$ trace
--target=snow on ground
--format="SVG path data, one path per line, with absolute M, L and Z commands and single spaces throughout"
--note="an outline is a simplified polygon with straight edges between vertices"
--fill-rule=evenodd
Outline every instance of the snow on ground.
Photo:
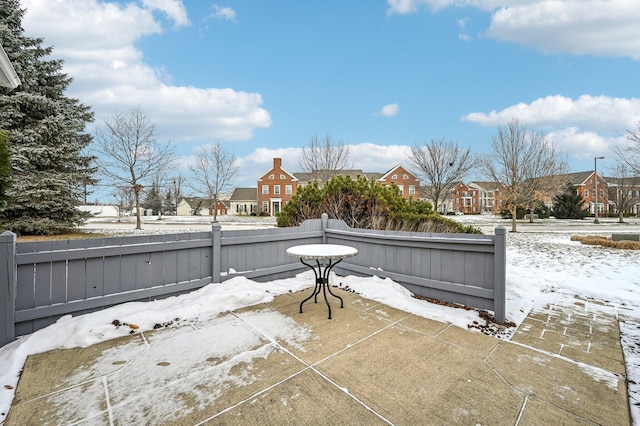
M 542 308 L 549 303 L 572 303 L 576 295 L 587 302 L 592 300 L 607 302 L 600 309 L 619 315 L 628 373 L 631 408 L 634 424 L 640 421 L 640 362 L 640 252 L 588 246 L 569 240 L 573 233 L 609 235 L 613 232 L 640 232 L 640 220 L 627 225 L 610 222 L 595 227 L 584 221 L 578 223 L 549 221 L 532 224 L 519 223 L 519 233 L 507 233 L 507 319 L 519 325 L 532 309 Z M 128 334 L 131 330 L 129 324 L 136 326 L 138 331 L 150 330 L 159 325 L 179 326 L 212 321 L 221 313 L 270 301 L 277 295 L 301 290 L 313 285 L 313 273 L 305 272 L 293 278 L 274 281 L 266 285 L 237 276 L 221 284 L 210 285 L 191 293 L 151 302 L 133 302 L 77 317 L 65 316 L 51 326 L 22 337 L 0 349 L 0 424 L 4 419 L 10 406 L 22 367 L 29 355 L 62 348 L 83 347 Z M 466 328 L 475 321 L 483 323 L 477 311 L 460 309 L 426 302 L 415 298 L 403 287 L 389 279 L 347 276 L 334 278 L 333 282 L 365 297 L 421 316 Z M 488 234 L 498 225 L 510 228 L 510 223 L 492 217 L 476 216 L 472 217 L 456 216 L 456 220 L 479 226 Z M 284 324 L 278 333 L 281 338 L 294 342 L 304 339 L 304 330 Z M 242 225 L 273 226 L 270 222 L 248 217 Z M 161 229 L 145 224 L 149 232 L 168 232 L 171 228 L 164 221 Z M 91 225 L 94 230 L 105 226 L 108 222 L 95 220 Z M 201 218 L 195 226 L 211 226 L 207 218 Z M 272 318 L 274 328 L 282 319 Z M 500 337 L 509 338 L 511 333 L 505 332 Z M 116 319 L 120 322 L 119 328 L 112 324 Z M 120 227 L 116 223 L 109 232 Z

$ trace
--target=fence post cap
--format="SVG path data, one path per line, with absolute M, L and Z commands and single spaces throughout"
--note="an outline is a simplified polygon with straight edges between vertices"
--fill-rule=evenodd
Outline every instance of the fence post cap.
M 0 235 L 0 239 L 1 237 L 3 241 L 13 241 L 17 238 L 16 234 L 8 230 L 7 230 L 1 233 Z
M 502 235 L 506 234 L 506 228 L 502 226 L 499 226 L 495 228 L 495 234 L 498 235 Z

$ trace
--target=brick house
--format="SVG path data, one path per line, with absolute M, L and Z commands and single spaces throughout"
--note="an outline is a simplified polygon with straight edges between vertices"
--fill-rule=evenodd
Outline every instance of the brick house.
M 396 185 L 405 199 L 411 198 L 416 199 L 420 199 L 420 184 L 418 180 L 415 176 L 400 165 L 396 165 L 380 177 L 376 179 L 376 182 L 386 186 L 391 185 L 392 183 Z
M 620 214 L 619 209 L 623 209 L 623 214 L 628 214 L 636 216 L 640 216 L 640 176 L 623 178 L 613 177 L 605 177 L 608 188 L 609 209 L 610 213 Z
M 451 211 L 458 213 L 471 214 L 480 212 L 478 197 L 479 190 L 468 185 L 462 182 L 460 182 L 452 188 L 450 197 L 451 203 Z
M 597 180 L 597 201 L 598 215 L 607 215 L 609 212 L 609 193 L 606 180 L 600 175 L 596 176 L 594 171 L 581 172 L 566 174 L 566 181 L 571 183 L 576 189 L 578 194 L 582 196 L 583 200 L 582 209 L 588 208 L 591 214 L 595 214 L 596 202 L 596 178 Z
M 209 198 L 186 197 L 181 199 L 178 205 L 176 214 L 179 216 L 189 216 L 193 215 L 208 216 L 212 216 L 215 208 L 213 207 L 214 201 Z M 218 205 L 216 215 L 226 215 L 228 211 L 228 201 L 224 200 L 218 200 Z
M 257 206 L 260 213 L 265 212 L 270 216 L 274 216 L 280 212 L 284 204 L 290 200 L 292 195 L 297 191 L 298 179 L 293 175 L 282 168 L 282 158 L 274 158 L 272 168 L 260 176 L 257 180 Z
M 477 190 L 477 204 L 479 207 L 479 213 L 487 213 L 498 214 L 503 209 L 504 201 L 502 198 L 502 189 L 504 185 L 498 182 L 490 182 L 474 181 L 469 184 L 470 188 Z

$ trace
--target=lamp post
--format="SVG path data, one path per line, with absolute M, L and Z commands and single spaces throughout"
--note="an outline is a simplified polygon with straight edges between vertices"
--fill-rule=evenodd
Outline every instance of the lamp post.
M 599 224 L 598 215 L 598 186 L 597 165 L 597 160 L 602 159 L 605 157 L 601 156 L 599 157 L 594 157 L 594 165 L 595 193 L 595 204 L 594 209 L 595 215 L 594 224 Z

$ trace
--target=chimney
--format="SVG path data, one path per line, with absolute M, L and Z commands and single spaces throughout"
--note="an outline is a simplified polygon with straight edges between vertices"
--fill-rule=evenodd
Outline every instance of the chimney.
M 274 169 L 281 169 L 282 161 L 282 159 L 280 158 L 274 158 Z

